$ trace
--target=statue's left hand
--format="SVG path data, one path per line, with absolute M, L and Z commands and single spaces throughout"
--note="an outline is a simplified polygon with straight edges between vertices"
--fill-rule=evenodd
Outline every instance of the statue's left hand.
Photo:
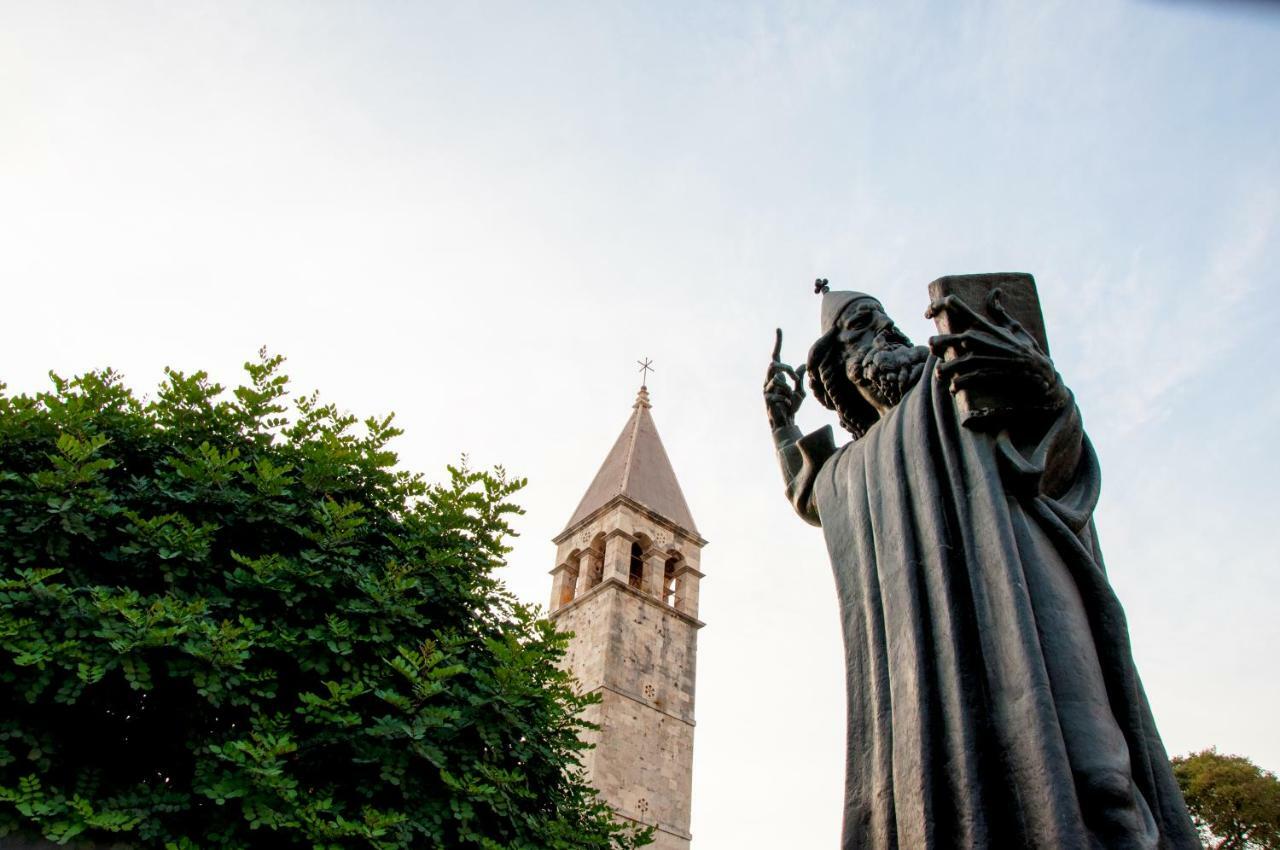
M 929 347 L 940 360 L 937 370 L 939 377 L 949 381 L 952 394 L 969 386 L 1002 384 L 1032 397 L 1027 400 L 1038 405 L 1058 406 L 1067 402 L 1069 394 L 1049 357 L 1020 323 L 1008 314 L 1000 302 L 1000 290 L 994 288 L 988 298 L 987 309 L 992 318 L 982 315 L 956 296 L 949 295 L 932 303 L 925 317 L 931 318 L 944 310 L 962 320 L 966 330 L 956 333 L 938 335 L 930 338 Z M 950 350 L 954 351 L 954 356 L 946 360 Z

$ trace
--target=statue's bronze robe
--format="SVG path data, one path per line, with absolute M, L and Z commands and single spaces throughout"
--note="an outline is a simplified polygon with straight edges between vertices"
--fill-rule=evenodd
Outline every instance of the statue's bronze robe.
M 836 579 L 847 659 L 847 765 L 843 847 L 847 850 L 906 848 L 1199 848 L 1132 660 L 1124 613 L 1107 579 L 1092 519 L 1100 485 L 1099 466 L 1073 404 L 1020 439 L 960 427 L 952 396 L 937 378 L 931 356 L 921 379 L 865 436 L 836 450 L 829 427 L 803 438 L 794 426 L 775 432 L 789 495 L 800 515 L 823 528 Z

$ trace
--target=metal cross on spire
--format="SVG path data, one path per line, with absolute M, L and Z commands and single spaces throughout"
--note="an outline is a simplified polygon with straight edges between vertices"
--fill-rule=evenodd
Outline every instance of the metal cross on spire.
M 652 361 L 647 357 L 642 360 L 635 361 L 641 366 L 638 371 L 642 371 L 642 389 L 647 389 L 647 376 L 649 372 L 655 371 L 652 366 Z

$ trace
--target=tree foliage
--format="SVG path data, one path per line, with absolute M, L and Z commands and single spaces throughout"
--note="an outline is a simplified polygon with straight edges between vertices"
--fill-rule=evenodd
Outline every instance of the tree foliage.
M 512 495 L 524 482 L 460 465 L 439 485 L 397 469 L 388 442 L 399 433 L 389 417 L 358 421 L 312 394 L 286 410 L 287 382 L 280 359 L 263 353 L 229 395 L 202 373 L 170 372 L 152 400 L 136 397 L 110 370 L 53 382 L 53 390 L 33 396 L 0 394 L 0 832 L 42 833 L 46 838 L 116 840 L 146 847 L 631 848 L 645 840 L 616 826 L 576 769 L 583 700 L 557 665 L 566 639 L 512 598 L 492 573 L 503 562 Z
M 1275 775 L 1262 769 L 1244 757 L 1219 754 L 1214 748 L 1172 759 L 1175 775 L 1185 797 L 1188 808 L 1206 846 L 1214 850 L 1280 850 L 1280 782 Z

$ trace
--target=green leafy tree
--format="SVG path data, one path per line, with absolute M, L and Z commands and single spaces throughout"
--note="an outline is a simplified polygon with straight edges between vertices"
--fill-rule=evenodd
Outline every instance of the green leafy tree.
M 1188 808 L 1206 846 L 1214 850 L 1280 850 L 1280 782 L 1275 775 L 1258 767 L 1245 757 L 1219 754 L 1214 748 L 1172 759 L 1175 775 L 1185 797 Z
M 136 397 L 110 370 L 54 382 L 50 392 L 10 397 L 0 384 L 0 832 L 178 848 L 632 848 L 649 839 L 618 827 L 576 768 L 583 699 L 557 665 L 566 639 L 511 596 L 492 574 L 503 562 L 512 495 L 524 482 L 459 466 L 442 485 L 396 470 L 391 417 L 358 421 L 312 395 L 298 399 L 288 414 L 282 358 L 264 354 L 246 367 L 250 379 L 227 394 L 204 374 L 169 373 L 152 401 Z

